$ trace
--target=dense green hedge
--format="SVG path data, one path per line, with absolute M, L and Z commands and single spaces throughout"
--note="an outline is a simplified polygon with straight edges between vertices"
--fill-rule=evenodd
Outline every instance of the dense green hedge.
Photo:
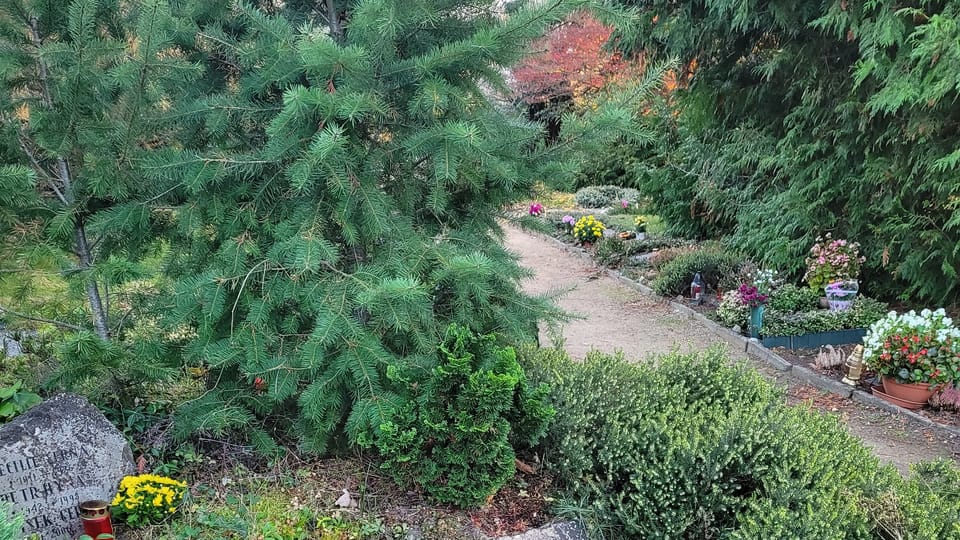
M 658 146 L 634 168 L 634 182 L 676 232 L 699 237 L 727 236 L 754 260 L 801 275 L 804 255 L 817 235 L 827 232 L 861 242 L 866 256 L 865 276 L 871 287 L 884 285 L 885 297 L 906 296 L 944 304 L 960 300 L 960 206 L 960 91 L 960 2 L 879 0 L 868 2 L 789 0 L 760 1 L 702 0 L 617 0 L 637 10 L 639 26 L 622 31 L 615 43 L 652 61 L 677 57 L 692 69 L 689 88 L 681 88 L 664 114 L 647 117 L 659 127 Z
M 722 351 L 714 349 L 700 355 L 670 354 L 651 364 L 631 364 L 618 357 L 593 352 L 582 362 L 575 362 L 560 350 L 528 350 L 521 357 L 531 381 L 550 383 L 557 415 L 545 443 L 544 452 L 568 500 L 575 501 L 598 537 L 632 539 L 703 539 L 707 538 L 826 539 L 957 538 L 960 533 L 960 480 L 956 467 L 945 463 L 921 466 L 909 480 L 903 480 L 893 468 L 881 466 L 868 449 L 839 425 L 836 418 L 785 405 L 782 393 L 748 367 L 730 364 Z

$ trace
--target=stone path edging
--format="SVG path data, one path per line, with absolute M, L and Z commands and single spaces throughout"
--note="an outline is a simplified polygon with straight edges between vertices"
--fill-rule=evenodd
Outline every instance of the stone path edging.
M 912 420 L 954 436 L 960 436 L 960 428 L 938 423 L 920 414 L 904 409 L 866 392 L 854 389 L 843 383 L 819 374 L 805 367 L 792 364 L 757 341 L 735 333 L 682 303 L 662 297 L 649 287 L 625 276 L 621 272 L 598 265 L 589 252 L 582 248 L 570 245 L 552 236 L 536 231 L 523 229 L 525 233 L 540 237 L 553 243 L 562 250 L 588 260 L 595 266 L 602 269 L 606 275 L 640 292 L 669 304 L 674 310 L 698 321 L 718 337 L 751 356 L 765 361 L 777 370 L 787 373 L 822 390 L 848 398 L 863 404 L 879 408 L 891 413 L 902 415 Z

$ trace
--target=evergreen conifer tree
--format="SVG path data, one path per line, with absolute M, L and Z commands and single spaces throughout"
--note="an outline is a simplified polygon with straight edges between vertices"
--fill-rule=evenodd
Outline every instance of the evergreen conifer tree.
M 70 338 L 66 366 L 112 375 L 136 364 L 158 372 L 176 360 L 207 375 L 205 392 L 181 406 L 175 421 L 178 434 L 242 432 L 262 451 L 274 449 L 277 435 L 294 435 L 309 451 L 324 452 L 334 443 L 355 443 L 385 421 L 404 399 L 387 390 L 386 373 L 395 367 L 426 374 L 436 361 L 436 347 L 450 323 L 513 343 L 535 337 L 537 320 L 558 314 L 545 298 L 532 298 L 518 290 L 525 273 L 500 243 L 499 211 L 525 194 L 533 182 L 576 171 L 566 159 L 579 144 L 635 135 L 634 113 L 613 103 L 601 105 L 590 120 L 570 120 L 568 135 L 552 149 L 542 146 L 542 129 L 489 97 L 507 91 L 501 73 L 525 53 L 527 45 L 587 0 L 554 0 L 502 17 L 489 0 L 302 0 L 247 2 L 71 0 L 68 21 L 59 27 L 55 1 L 1 0 L 5 53 L 0 64 L 5 83 L 4 167 L 0 172 L 0 207 L 7 230 L 35 221 L 38 232 L 27 244 L 60 248 L 89 290 L 102 291 L 108 267 L 135 268 L 153 248 L 163 253 L 162 275 L 154 281 L 171 288 L 150 313 L 134 310 L 134 316 L 157 317 L 155 331 L 132 331 L 122 343 L 108 343 L 110 314 L 91 300 L 98 335 L 82 331 Z M 75 240 L 80 233 L 91 237 L 87 254 Z M 30 38 L 37 27 L 40 47 Z
M 209 391 L 180 409 L 179 432 L 249 430 L 255 444 L 269 451 L 278 428 L 291 427 L 308 450 L 324 452 L 339 434 L 354 442 L 387 419 L 402 399 L 385 389 L 385 373 L 394 365 L 430 367 L 443 331 L 451 322 L 513 342 L 535 337 L 536 321 L 552 310 L 544 298 L 530 298 L 519 291 L 518 282 L 525 274 L 498 240 L 500 208 L 518 199 L 555 159 L 540 145 L 541 129 L 493 106 L 488 89 L 505 90 L 501 72 L 520 57 L 530 41 L 584 3 L 556 0 L 501 21 L 491 9 L 492 2 L 452 0 L 363 0 L 330 7 L 328 2 L 292 2 L 275 11 L 241 3 L 228 19 L 200 29 L 197 43 L 208 58 L 225 66 L 222 89 L 203 98 L 195 110 L 197 145 L 155 153 L 146 168 L 158 182 L 171 183 L 170 200 L 178 201 L 172 257 L 166 269 L 178 282 L 167 324 L 195 327 L 198 337 L 183 349 L 186 363 L 209 370 Z M 629 116 L 600 112 L 614 136 L 630 125 Z
M 135 394 L 138 383 L 173 374 L 177 361 L 157 336 L 170 333 L 156 324 L 140 305 L 146 296 L 127 284 L 150 274 L 141 263 L 160 249 L 161 232 L 169 223 L 169 211 L 152 204 L 163 199 L 166 187 L 143 176 L 143 156 L 173 143 L 177 124 L 173 112 L 204 71 L 200 64 L 187 58 L 177 41 L 191 35 L 190 25 L 174 16 L 165 0 L 122 2 L 115 0 L 1 0 L 0 5 L 0 78 L 4 87 L 0 94 L 0 231 L 4 238 L 4 277 L 10 281 L 23 305 L 3 306 L 3 314 L 54 324 L 70 332 L 58 349 L 59 381 L 90 394 L 122 400 Z M 44 305 L 30 299 L 54 294 L 42 288 L 53 282 L 43 274 L 56 271 L 67 283 L 63 298 L 53 298 L 54 316 L 47 316 Z
M 116 0 L 73 0 L 66 5 L 52 1 L 4 0 L 0 3 L 0 61 L 3 164 L 0 168 L 0 222 L 14 261 L 21 261 L 23 270 L 49 260 L 82 291 L 90 312 L 92 330 L 100 340 L 109 340 L 120 317 L 111 317 L 110 288 L 137 274 L 136 263 L 155 238 L 155 218 L 140 200 L 149 189 L 139 172 L 139 156 L 161 142 L 163 132 L 158 118 L 170 104 L 170 88 L 189 82 L 199 73 L 198 67 L 181 59 L 171 47 L 171 34 L 175 25 L 165 1 L 146 0 L 121 11 Z M 58 322 L 61 326 L 76 330 L 82 325 Z

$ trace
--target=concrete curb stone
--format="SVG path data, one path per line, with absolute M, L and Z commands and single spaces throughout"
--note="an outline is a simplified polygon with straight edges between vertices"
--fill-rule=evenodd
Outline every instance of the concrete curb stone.
M 754 356 L 767 362 L 777 370 L 785 372 L 790 372 L 796 370 L 799 366 L 795 366 L 774 352 L 768 349 L 758 342 L 748 340 L 746 350 L 747 354 Z M 808 380 L 813 385 L 820 386 L 817 382 Z M 846 396 L 849 397 L 849 391 Z M 823 388 L 828 390 L 831 388 Z M 813 377 L 816 379 L 820 377 Z
M 583 526 L 576 522 L 569 521 L 565 522 L 561 522 L 534 529 L 518 535 L 502 537 L 498 540 L 589 540 L 589 536 Z

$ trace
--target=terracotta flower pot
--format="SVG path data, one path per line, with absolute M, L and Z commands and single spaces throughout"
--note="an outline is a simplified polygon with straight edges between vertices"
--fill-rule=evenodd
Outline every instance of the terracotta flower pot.
M 885 393 L 893 397 L 916 403 L 926 403 L 932 395 L 936 392 L 937 388 L 925 383 L 898 383 L 892 378 L 884 376 L 882 382 Z
M 882 391 L 882 386 L 873 386 L 872 389 L 873 394 L 893 404 L 906 409 L 913 410 L 918 410 L 923 408 L 926 404 L 926 402 L 915 402 L 906 400 L 889 395 Z

